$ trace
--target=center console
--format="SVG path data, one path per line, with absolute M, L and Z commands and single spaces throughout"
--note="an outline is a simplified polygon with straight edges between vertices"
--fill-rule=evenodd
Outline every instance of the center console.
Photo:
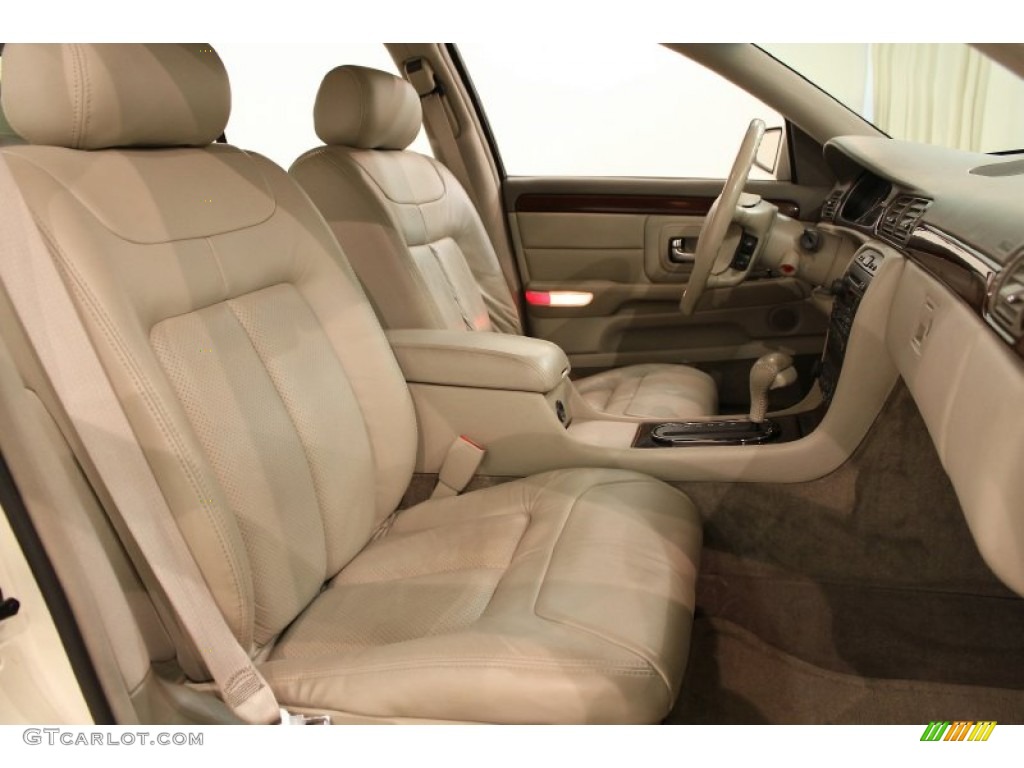
M 879 270 L 885 257 L 879 251 L 868 248 L 858 253 L 834 289 L 835 298 L 831 313 L 825 349 L 820 363 L 819 384 L 822 394 L 822 404 L 808 413 L 763 419 L 763 409 L 758 416 L 752 414 L 750 418 L 717 419 L 696 421 L 640 424 L 632 446 L 638 448 L 650 448 L 696 446 L 757 445 L 773 442 L 786 442 L 802 438 L 818 425 L 835 394 L 856 314 L 867 288 Z
M 456 440 L 462 436 L 488 449 L 478 471 L 483 475 L 518 477 L 569 467 L 615 467 L 645 472 L 660 478 L 677 481 L 801 482 L 823 476 L 848 460 L 874 422 L 900 373 L 885 348 L 894 296 L 905 267 L 903 256 L 881 243 L 872 243 L 847 260 L 828 300 L 832 327 L 821 365 L 830 406 L 816 407 L 822 396 L 816 389 L 802 407 L 768 415 L 761 394 L 788 383 L 786 361 L 776 352 L 772 361 L 759 360 L 751 377 L 752 405 L 750 414 L 643 423 L 594 411 L 576 390 L 566 373 L 570 364 L 562 350 L 542 340 L 462 331 L 390 331 L 389 335 L 417 414 L 415 473 L 438 474 Z M 847 367 L 840 382 L 840 366 Z

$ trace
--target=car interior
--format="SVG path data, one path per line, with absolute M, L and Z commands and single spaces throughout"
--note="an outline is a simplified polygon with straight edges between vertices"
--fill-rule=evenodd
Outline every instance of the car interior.
M 342 60 L 325 72 L 308 114 L 319 141 L 284 167 L 252 147 L 231 144 L 232 70 L 209 44 L 8 44 L 0 50 L 0 661 L 0 722 L 217 723 L 912 724 L 953 717 L 1024 723 L 1024 430 L 1024 161 L 1020 150 L 993 154 L 889 137 L 761 47 L 750 44 L 668 44 L 665 49 L 737 85 L 785 118 L 779 127 L 752 115 L 726 178 L 510 175 L 468 62 L 454 44 L 387 44 L 393 73 Z M 967 51 L 1024 78 L 1021 46 L 977 46 Z M 433 156 L 409 148 L 424 128 Z

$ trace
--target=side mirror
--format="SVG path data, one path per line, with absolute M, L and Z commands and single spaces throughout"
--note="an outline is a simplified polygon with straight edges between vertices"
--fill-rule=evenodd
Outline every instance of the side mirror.
M 766 128 L 754 160 L 754 165 L 770 174 L 775 175 L 777 169 L 784 132 L 783 126 Z

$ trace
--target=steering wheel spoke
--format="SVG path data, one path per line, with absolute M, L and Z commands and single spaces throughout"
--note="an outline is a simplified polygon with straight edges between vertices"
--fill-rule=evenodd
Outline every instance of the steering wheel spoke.
M 773 215 L 774 206 L 763 202 L 755 195 L 745 195 L 744 190 L 766 125 L 761 119 L 753 119 L 748 128 L 722 192 L 712 206 L 700 232 L 694 258 L 694 265 L 680 303 L 680 311 L 687 316 L 693 313 L 701 297 L 707 288 L 737 285 L 744 280 L 751 270 L 761 243 L 757 245 L 743 269 L 732 269 L 733 249 L 722 250 L 728 239 L 731 225 L 735 222 L 743 226 L 744 221 L 756 217 L 758 224 L 762 224 L 766 214 Z M 770 226 L 770 220 L 767 227 L 759 226 L 751 227 L 763 235 Z

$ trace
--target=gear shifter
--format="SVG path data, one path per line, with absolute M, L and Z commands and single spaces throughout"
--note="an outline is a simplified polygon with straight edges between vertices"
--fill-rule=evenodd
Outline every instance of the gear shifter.
M 797 374 L 790 356 L 781 352 L 773 352 L 763 356 L 756 361 L 750 370 L 750 385 L 751 405 L 749 417 L 750 421 L 756 423 L 764 422 L 767 409 L 767 395 L 770 390 L 785 387 L 797 381 Z
M 650 425 L 650 431 L 645 437 L 642 430 L 649 425 L 643 425 L 634 444 L 637 447 L 720 445 L 760 445 L 776 439 L 783 433 L 779 423 L 766 419 L 768 392 L 773 389 L 784 387 L 796 382 L 797 376 L 791 356 L 780 352 L 773 352 L 758 359 L 751 368 L 750 378 L 751 409 L 748 419 L 724 417 L 708 420 L 673 422 Z

